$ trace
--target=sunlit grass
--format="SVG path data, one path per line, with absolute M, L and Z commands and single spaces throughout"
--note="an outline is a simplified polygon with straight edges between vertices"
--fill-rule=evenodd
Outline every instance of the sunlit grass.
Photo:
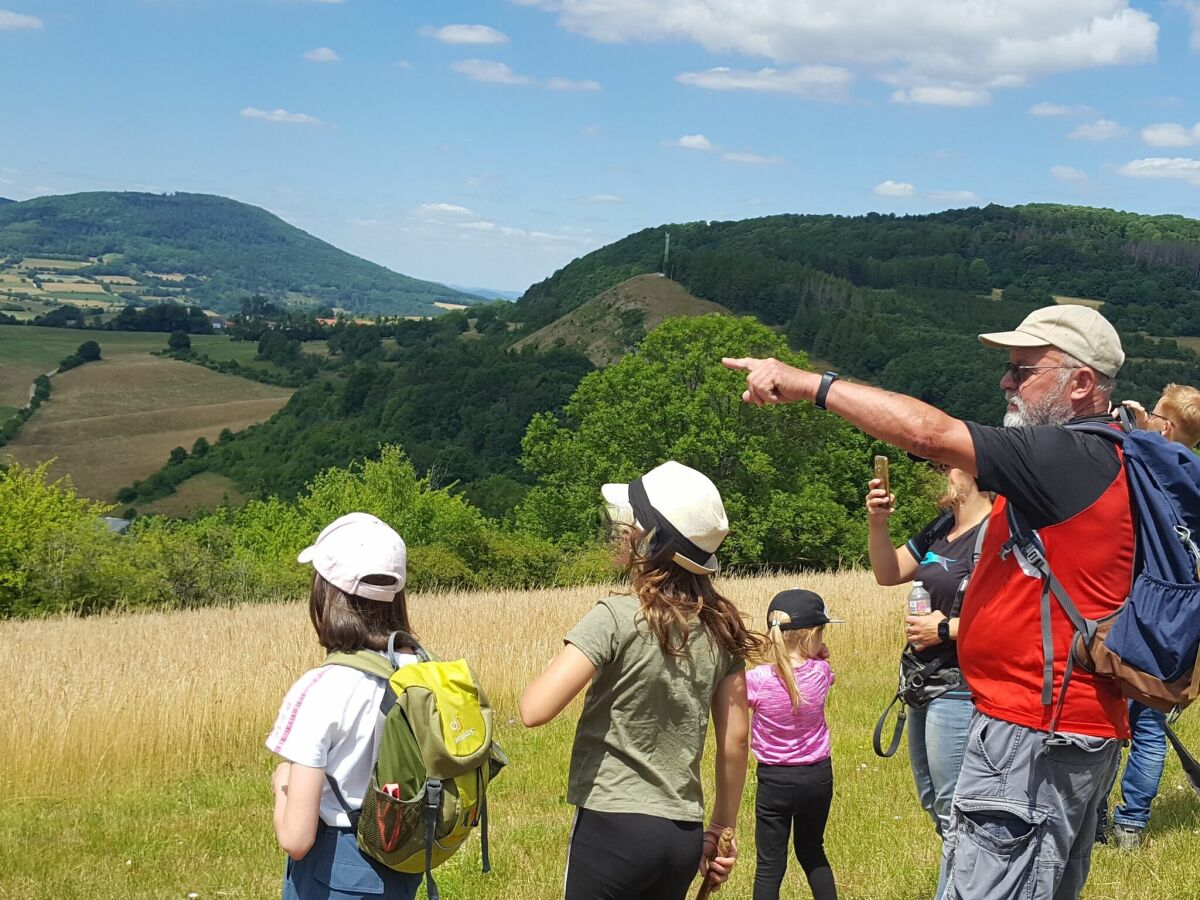
M 0 898 L 263 897 L 278 896 L 282 857 L 272 840 L 267 779 L 273 760 L 262 744 L 285 690 L 301 672 L 321 659 L 302 602 L 228 609 L 0 624 L 0 695 L 5 713 L 0 745 Z M 563 798 L 576 708 L 545 728 L 527 732 L 515 720 L 518 692 L 561 646 L 561 636 L 604 590 L 592 587 L 549 591 L 428 594 L 411 597 L 412 618 L 423 640 L 442 655 L 465 654 L 478 670 L 498 711 L 501 738 L 513 761 L 491 790 L 493 874 L 481 876 L 477 844 L 437 871 L 446 900 L 487 897 L 530 900 L 559 897 L 571 809 Z M 904 591 L 878 588 L 863 572 L 805 577 L 726 579 L 722 586 L 757 623 L 775 590 L 799 583 L 821 592 L 847 624 L 828 629 L 838 681 L 830 700 L 836 791 L 826 844 L 842 897 L 852 900 L 912 900 L 932 896 L 938 847 L 931 828 L 916 802 L 903 749 L 893 760 L 878 760 L 870 751 L 870 729 L 892 690 Z M 1154 815 L 1149 845 L 1137 855 L 1098 850 L 1087 900 L 1178 900 L 1196 895 L 1193 851 L 1200 828 L 1200 808 L 1172 757 Z M 737 830 L 743 858 L 723 898 L 749 898 L 753 869 L 753 778 Z M 790 874 L 785 896 L 808 897 L 798 872 Z M 1194 746 L 1200 745 L 1200 730 L 1185 718 L 1181 733 Z

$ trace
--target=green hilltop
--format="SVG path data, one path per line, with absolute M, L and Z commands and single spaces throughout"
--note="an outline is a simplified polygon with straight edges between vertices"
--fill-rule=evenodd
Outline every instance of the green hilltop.
M 89 264 L 77 274 L 141 276 L 151 272 L 169 276 L 182 291 L 182 300 L 224 311 L 235 311 L 245 297 L 254 294 L 314 307 L 335 307 L 363 314 L 402 315 L 437 315 L 436 302 L 473 304 L 478 298 L 436 283 L 405 276 L 341 250 L 302 231 L 263 209 L 219 196 L 181 193 L 88 192 L 0 204 L 0 257 L 74 259 Z

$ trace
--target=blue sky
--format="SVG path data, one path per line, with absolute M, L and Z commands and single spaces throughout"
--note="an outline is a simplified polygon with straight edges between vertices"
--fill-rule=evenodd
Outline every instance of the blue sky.
M 775 213 L 914 213 L 984 203 L 1061 202 L 1200 217 L 1200 0 L 596 0 L 0 0 L 0 72 L 5 114 L 0 134 L 0 195 L 15 199 L 88 190 L 190 191 L 220 194 L 267 208 L 321 239 L 407 274 L 464 285 L 521 290 L 578 256 L 638 229 L 672 221 L 745 218 Z

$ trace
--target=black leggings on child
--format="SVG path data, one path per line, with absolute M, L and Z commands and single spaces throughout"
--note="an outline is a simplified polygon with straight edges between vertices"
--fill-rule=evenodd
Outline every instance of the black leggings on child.
M 684 900 L 697 871 L 702 853 L 703 827 L 701 822 L 678 821 L 645 814 L 600 812 L 579 807 L 568 848 L 568 862 L 564 893 L 566 900 Z
M 833 778 L 831 762 L 829 758 L 811 765 L 789 766 L 759 765 L 757 771 L 756 830 L 757 857 L 753 900 L 777 900 L 787 867 L 790 835 L 796 857 L 805 872 L 814 900 L 836 900 L 836 889 L 833 874 L 824 850 L 823 837 L 833 794 Z

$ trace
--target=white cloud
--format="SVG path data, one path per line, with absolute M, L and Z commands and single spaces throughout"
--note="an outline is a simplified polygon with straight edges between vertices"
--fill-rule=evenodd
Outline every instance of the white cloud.
M 908 0 L 888 3 L 866 0 L 663 0 L 515 0 L 556 13 L 561 27 L 602 42 L 693 41 L 711 52 L 767 60 L 774 64 L 847 66 L 904 90 L 925 87 L 980 91 L 1025 85 L 1042 76 L 1091 68 L 1153 61 L 1157 50 L 1158 27 L 1148 12 L 1133 7 L 1130 0 L 1010 0 L 1001 3 L 984 0 Z M 1200 0 L 1184 0 L 1190 13 Z
M 1189 146 L 1200 143 L 1200 122 L 1190 128 L 1177 123 L 1158 123 L 1145 127 L 1140 134 L 1144 142 L 1151 146 L 1162 147 L 1178 147 Z
M 546 85 L 548 89 L 556 91 L 577 91 L 598 92 L 603 90 L 602 85 L 594 80 L 574 80 L 558 77 L 553 77 L 547 80 Z
M 586 136 L 593 137 L 600 135 L 603 129 L 599 124 L 591 124 L 581 128 L 581 133 Z
M 239 112 L 243 118 L 259 119 L 274 123 L 288 124 L 319 125 L 323 124 L 318 118 L 302 113 L 293 113 L 281 107 L 270 111 L 252 107 L 245 107 Z
M 941 203 L 964 204 L 972 204 L 978 201 L 978 197 L 974 192 L 967 190 L 936 190 L 928 193 L 926 197 L 931 200 Z
M 395 63 L 395 67 L 400 69 L 407 70 L 412 69 L 413 65 L 410 61 L 406 60 L 397 60 Z
M 935 105 L 941 106 L 964 107 L 982 106 L 990 103 L 991 95 L 985 90 L 947 86 L 922 86 L 893 91 L 891 98 L 892 102 L 904 104 Z
M 721 155 L 721 161 L 730 163 L 754 165 L 777 165 L 785 162 L 784 158 L 777 156 L 765 156 L 749 152 L 727 152 Z
M 811 98 L 835 100 L 843 98 L 854 76 L 847 68 L 833 66 L 801 66 L 789 69 L 764 68 L 756 71 L 718 67 L 699 72 L 683 72 L 675 78 L 680 83 L 712 90 L 743 90 L 794 94 Z
M 479 82 L 500 84 L 519 85 L 531 84 L 533 79 L 516 73 L 506 64 L 496 61 L 477 59 L 468 59 L 452 63 L 451 68 L 460 74 Z
M 617 195 L 600 193 L 593 195 L 585 199 L 585 202 L 593 204 L 615 204 L 624 202 L 623 198 Z
M 1082 181 L 1088 178 L 1087 174 L 1081 170 L 1073 167 L 1062 165 L 1054 165 L 1049 170 L 1052 177 L 1062 181 Z
M 673 145 L 681 148 L 705 151 L 711 151 L 716 149 L 714 145 L 702 134 L 695 134 L 691 135 L 685 135 L 676 140 Z
M 1200 0 L 1176 0 L 1177 4 L 1182 7 L 1187 11 L 1191 27 L 1190 48 L 1195 51 L 1200 51 Z
M 882 197 L 901 198 L 913 197 L 916 192 L 915 186 L 910 183 L 885 180 L 879 184 L 873 189 L 875 194 Z
M 477 214 L 468 208 L 459 205 L 441 202 L 425 203 L 417 207 L 417 212 L 421 217 L 438 219 L 455 218 L 475 218 Z
M 422 35 L 430 37 L 447 44 L 493 45 L 509 42 L 508 36 L 501 32 L 488 26 L 476 24 L 453 24 L 437 28 L 426 26 L 419 30 Z
M 1137 178 L 1181 180 L 1200 188 L 1200 160 L 1180 157 L 1172 158 L 1157 157 L 1133 160 L 1123 165 L 1117 170 L 1119 174 Z
M 13 30 L 31 30 L 44 28 L 44 21 L 35 16 L 26 15 L 0 9 L 0 31 Z
M 319 63 L 331 63 L 340 62 L 341 58 L 336 51 L 328 47 L 321 47 L 308 51 L 304 55 L 304 59 L 310 62 Z
M 1040 117 L 1045 117 L 1068 116 L 1072 114 L 1072 108 L 1064 105 L 1047 102 L 1041 102 L 1028 108 L 1028 113 L 1033 116 Z
M 1076 140 L 1103 141 L 1117 138 L 1126 134 L 1126 129 L 1111 120 L 1099 119 L 1093 122 L 1081 124 L 1074 129 L 1068 134 L 1068 138 Z

